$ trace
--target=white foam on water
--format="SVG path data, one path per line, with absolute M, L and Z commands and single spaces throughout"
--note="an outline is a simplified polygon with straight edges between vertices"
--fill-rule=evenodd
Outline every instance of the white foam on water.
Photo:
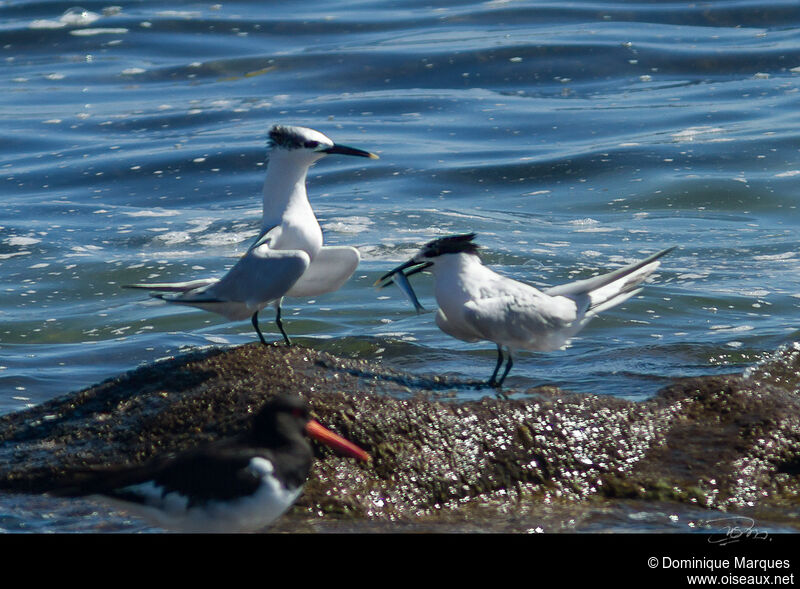
M 370 218 L 361 216 L 351 216 L 332 219 L 322 224 L 323 229 L 340 233 L 353 234 L 357 234 L 368 230 L 374 223 Z
M 34 29 L 50 29 L 63 28 L 69 26 L 85 26 L 93 23 L 101 18 L 100 14 L 80 8 L 70 8 L 57 19 L 35 19 L 30 23 L 29 28 Z
M 36 244 L 41 242 L 43 240 L 35 238 L 26 236 L 12 236 L 4 240 L 8 245 L 15 246 L 27 246 Z
M 132 211 L 123 211 L 122 214 L 127 216 L 134 217 L 158 217 L 175 216 L 180 214 L 179 211 L 162 209 L 144 209 L 146 210 Z
M 79 36 L 90 36 L 106 34 L 124 34 L 128 32 L 128 28 L 93 28 L 89 29 L 78 29 L 70 31 L 70 35 Z

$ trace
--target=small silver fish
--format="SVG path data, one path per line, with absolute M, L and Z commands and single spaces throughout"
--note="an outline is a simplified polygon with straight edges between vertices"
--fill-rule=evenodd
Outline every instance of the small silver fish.
M 393 280 L 413 305 L 417 313 L 420 313 L 425 311 L 424 307 L 420 304 L 414 291 L 403 271 L 400 271 L 393 275 Z

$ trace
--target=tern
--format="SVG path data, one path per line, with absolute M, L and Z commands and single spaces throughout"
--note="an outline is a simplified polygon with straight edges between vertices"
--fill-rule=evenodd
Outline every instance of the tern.
M 177 531 L 226 533 L 259 530 L 269 525 L 287 510 L 299 497 L 311 467 L 313 455 L 312 448 L 304 434 L 322 442 L 344 455 L 368 462 L 371 457 L 359 447 L 324 427 L 310 417 L 305 403 L 297 395 L 280 395 L 267 402 L 254 417 L 250 431 L 239 437 L 215 442 L 180 453 L 154 458 L 142 464 L 82 470 L 69 475 L 49 494 L 65 497 L 87 496 L 96 498 L 137 515 L 160 527 Z
M 312 297 L 338 290 L 353 274 L 361 258 L 357 248 L 345 246 L 324 246 L 322 231 L 307 197 L 306 180 L 309 167 L 326 155 L 337 154 L 378 159 L 377 155 L 363 150 L 337 144 L 320 132 L 305 127 L 276 125 L 269 132 L 269 158 L 263 190 L 263 213 L 260 235 L 223 278 L 208 278 L 184 282 L 130 284 L 125 287 L 155 291 L 150 295 L 172 303 L 192 306 L 219 314 L 230 320 L 250 319 L 261 342 L 267 344 L 258 324 L 258 312 L 271 303 L 276 308 L 276 323 L 287 345 L 292 345 L 281 321 L 281 304 L 284 297 Z
M 441 330 L 452 337 L 468 342 L 487 340 L 496 344 L 498 353 L 497 364 L 487 384 L 499 389 L 511 369 L 515 350 L 553 351 L 564 347 L 597 313 L 623 302 L 640 291 L 642 282 L 660 266 L 659 259 L 675 248 L 665 249 L 645 259 L 603 275 L 541 290 L 528 284 L 505 277 L 484 266 L 479 257 L 474 233 L 440 238 L 429 242 L 410 260 L 385 274 L 375 282 L 376 286 L 386 286 L 395 280 L 411 300 L 417 310 L 422 309 L 407 280 L 408 276 L 430 268 L 435 280 L 435 295 L 439 308 L 436 315 L 436 323 Z M 501 377 L 497 378 L 504 359 L 504 349 L 507 362 Z

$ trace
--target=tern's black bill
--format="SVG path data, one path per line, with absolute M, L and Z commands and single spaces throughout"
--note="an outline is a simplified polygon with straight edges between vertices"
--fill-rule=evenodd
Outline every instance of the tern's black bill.
M 363 150 L 342 145 L 336 144 L 323 150 L 322 151 L 328 154 L 335 154 L 355 156 L 366 157 L 372 159 L 379 159 L 377 155 Z
M 434 264 L 431 262 L 416 262 L 413 260 L 409 260 L 409 261 L 397 267 L 383 275 L 373 284 L 376 286 L 385 287 L 392 283 L 394 274 L 395 275 L 402 272 L 406 278 L 407 277 L 422 271 Z

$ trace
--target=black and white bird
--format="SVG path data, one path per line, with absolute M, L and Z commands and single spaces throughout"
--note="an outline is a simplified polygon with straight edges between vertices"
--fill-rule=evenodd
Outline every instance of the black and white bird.
M 241 320 L 249 318 L 262 343 L 267 343 L 258 325 L 258 312 L 269 304 L 276 308 L 276 323 L 287 345 L 292 344 L 281 322 L 281 304 L 284 297 L 310 297 L 336 291 L 351 277 L 361 259 L 357 248 L 345 246 L 324 246 L 322 231 L 307 196 L 306 179 L 309 166 L 327 155 L 336 154 L 378 159 L 373 153 L 337 144 L 320 132 L 303 127 L 276 125 L 269 132 L 270 153 L 263 190 L 263 214 L 260 234 L 248 250 L 222 278 L 210 278 L 171 283 L 145 283 L 126 285 L 127 287 L 156 291 L 151 295 L 169 302 L 192 306 L 220 314 L 230 320 Z
M 310 418 L 306 404 L 297 396 L 281 395 L 271 400 L 255 415 L 250 431 L 239 437 L 216 442 L 180 453 L 155 458 L 143 464 L 81 471 L 64 481 L 50 493 L 59 496 L 92 496 L 144 518 L 162 528 L 186 532 L 224 533 L 261 530 L 287 511 L 300 495 L 312 463 L 312 448 L 304 434 L 324 443 L 344 455 L 367 461 L 371 457 L 354 444 L 332 432 Z
M 497 365 L 487 384 L 499 388 L 512 368 L 514 350 L 552 351 L 562 348 L 599 312 L 619 304 L 640 291 L 642 282 L 660 266 L 659 259 L 675 248 L 666 249 L 638 262 L 603 275 L 550 288 L 542 291 L 530 285 L 500 275 L 483 265 L 478 254 L 478 245 L 474 243 L 475 233 L 440 238 L 427 243 L 412 259 L 382 276 L 375 285 L 386 286 L 395 280 L 417 308 L 421 308 L 407 280 L 408 276 L 430 268 L 435 278 L 435 295 L 439 308 L 435 318 L 438 327 L 452 337 L 469 342 L 487 340 L 496 344 L 498 352 Z M 507 361 L 501 377 L 497 378 L 504 360 L 504 350 Z

